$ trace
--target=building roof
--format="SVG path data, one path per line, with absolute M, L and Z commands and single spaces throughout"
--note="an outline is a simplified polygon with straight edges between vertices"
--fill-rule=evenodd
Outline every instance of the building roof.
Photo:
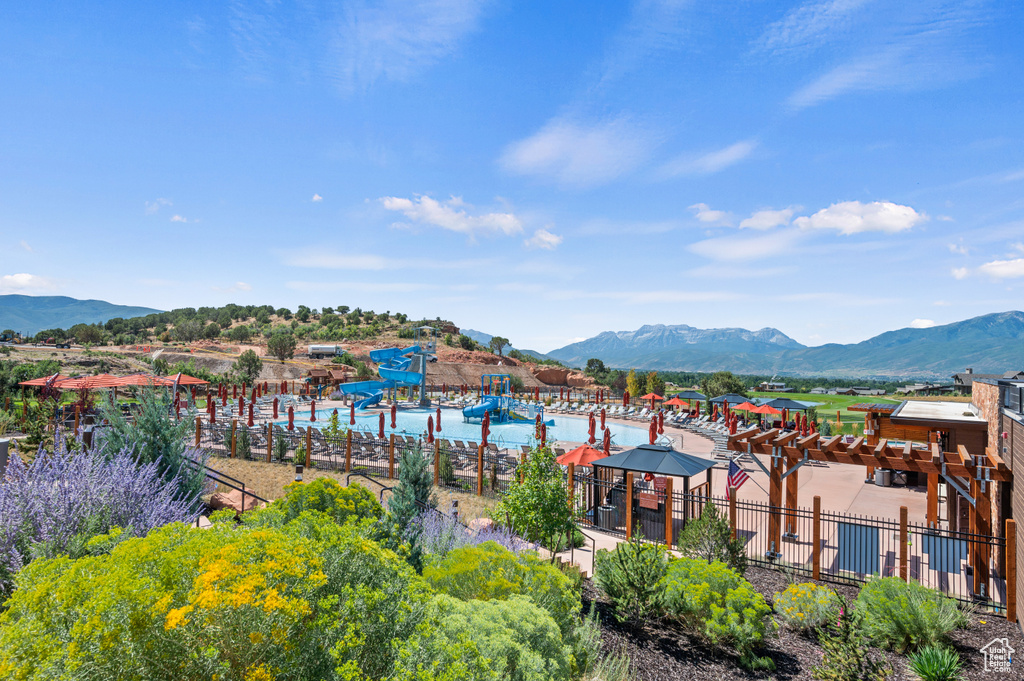
M 691 477 L 716 466 L 715 461 L 676 451 L 669 447 L 660 445 L 642 445 L 634 449 L 592 461 L 594 467 L 606 467 L 631 471 L 682 477 Z
M 893 423 L 922 422 L 920 423 L 941 421 L 947 423 L 955 423 L 963 425 L 979 425 L 987 427 L 987 421 L 975 413 L 969 403 L 959 402 L 907 400 L 892 414 Z

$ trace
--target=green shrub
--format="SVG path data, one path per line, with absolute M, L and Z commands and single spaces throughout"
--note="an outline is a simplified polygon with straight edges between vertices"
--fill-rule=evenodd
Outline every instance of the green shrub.
M 962 678 L 961 671 L 962 663 L 957 652 L 949 648 L 941 646 L 927 646 L 909 655 L 910 669 L 923 681 L 956 681 Z
M 236 433 L 236 458 L 247 460 L 253 459 L 250 435 L 248 429 L 243 428 L 239 428 Z
M 944 641 L 950 632 L 967 625 L 968 619 L 955 601 L 914 581 L 906 582 L 897 577 L 876 578 L 865 584 L 856 598 L 855 607 L 863 616 L 863 631 L 876 646 L 892 649 L 898 652 L 912 651 Z
M 438 472 L 440 481 L 446 484 L 451 484 L 455 482 L 455 476 L 453 464 L 450 456 L 445 450 L 439 454 L 439 468 Z
M 469 546 L 453 550 L 442 560 L 424 567 L 423 576 L 429 585 L 441 592 L 463 600 L 503 600 L 518 594 L 523 595 L 551 614 L 563 635 L 569 635 L 578 620 L 581 604 L 578 595 L 573 591 L 571 580 L 556 567 L 540 559 L 534 552 L 513 553 L 492 540 L 475 546 Z
M 719 513 L 717 507 L 709 500 L 706 504 L 699 518 L 688 521 L 678 537 L 679 550 L 685 556 L 710 562 L 718 561 L 726 564 L 741 575 L 745 574 L 747 559 L 744 541 L 738 538 L 732 540 L 729 520 Z
M 667 615 L 679 621 L 687 628 L 704 636 L 707 640 L 716 645 L 731 643 L 742 654 L 747 654 L 761 643 L 765 635 L 770 609 L 762 596 L 756 592 L 751 584 L 721 562 L 708 562 L 680 557 L 670 562 L 667 572 L 662 581 L 664 609 Z
M 286 495 L 273 503 L 272 508 L 277 509 L 284 513 L 285 522 L 294 519 L 306 511 L 316 511 L 327 514 L 340 525 L 350 520 L 377 519 L 383 515 L 383 508 L 370 491 L 357 483 L 344 488 L 333 478 L 321 477 L 308 482 L 293 482 L 285 486 Z
M 819 681 L 885 681 L 892 667 L 885 661 L 870 656 L 867 646 L 867 640 L 862 632 L 862 615 L 851 608 L 844 600 L 840 608 L 840 615 L 838 621 L 819 633 L 819 642 L 823 651 L 823 656 L 820 664 L 812 668 L 812 677 Z
M 400 671 L 395 678 L 406 680 L 439 679 L 483 681 L 554 681 L 571 679 L 571 650 L 563 642 L 557 626 L 550 616 L 524 596 L 514 595 L 505 600 L 475 600 L 463 601 L 441 594 L 431 601 L 427 620 L 400 652 Z
M 636 536 L 628 542 L 619 543 L 614 551 L 600 550 L 595 557 L 595 580 L 612 602 L 616 618 L 620 621 L 642 621 L 655 614 L 663 587 L 660 582 L 665 575 L 668 564 L 664 549 L 660 546 L 643 542 L 642 537 Z
M 776 616 L 781 623 L 788 628 L 800 631 L 815 630 L 837 620 L 839 608 L 839 602 L 833 590 L 811 582 L 792 584 L 783 591 L 774 595 L 774 605 Z
M 287 456 L 289 445 L 288 441 L 285 437 L 279 436 L 273 440 L 273 454 L 276 461 L 280 462 L 284 462 Z

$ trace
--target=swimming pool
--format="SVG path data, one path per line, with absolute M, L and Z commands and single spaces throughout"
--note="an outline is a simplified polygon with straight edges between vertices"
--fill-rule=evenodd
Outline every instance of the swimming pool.
M 396 428 L 392 431 L 389 411 L 385 410 L 385 434 L 396 433 L 406 435 L 418 436 L 425 433 L 427 418 L 436 414 L 436 408 L 399 407 L 396 416 Z M 444 439 L 480 442 L 481 428 L 479 422 L 465 423 L 460 409 L 442 407 L 442 431 L 436 436 Z M 534 427 L 532 423 L 517 422 L 505 424 L 491 423 L 488 440 L 501 448 L 534 444 Z M 549 442 L 585 442 L 588 437 L 588 420 L 584 418 L 575 418 L 553 415 L 546 418 L 555 422 L 547 427 L 547 438 Z M 605 424 L 611 431 L 612 445 L 633 447 L 650 442 L 648 430 L 610 421 Z M 316 422 L 310 423 L 308 407 L 296 409 L 294 426 L 304 428 L 311 425 L 323 429 L 331 412 L 322 410 L 318 404 Z M 360 411 L 356 410 L 356 429 L 378 433 L 379 410 Z M 347 427 L 349 423 L 349 409 L 338 408 L 341 425 Z M 598 424 L 596 435 L 598 444 L 602 441 L 603 434 Z M 287 417 L 274 422 L 283 426 L 287 426 Z

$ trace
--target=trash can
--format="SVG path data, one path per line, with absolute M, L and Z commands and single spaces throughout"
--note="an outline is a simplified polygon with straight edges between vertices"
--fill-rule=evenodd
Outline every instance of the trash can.
M 618 518 L 617 507 L 610 505 L 598 506 L 598 524 L 600 528 L 607 530 L 614 530 L 618 524 Z
M 884 469 L 876 469 L 875 474 L 875 485 L 887 487 L 891 486 L 891 471 Z

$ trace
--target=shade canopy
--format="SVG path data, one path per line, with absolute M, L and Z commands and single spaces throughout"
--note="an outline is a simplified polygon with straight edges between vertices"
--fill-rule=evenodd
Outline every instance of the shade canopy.
M 711 399 L 710 402 L 719 404 L 727 402 L 731 405 L 741 403 L 748 400 L 745 396 L 732 393 L 722 395 Z
M 64 379 L 57 382 L 56 386 L 63 390 L 99 389 L 117 387 L 120 383 L 120 378 L 106 373 L 98 375 Z
M 678 398 L 678 396 L 675 396 L 665 402 L 663 406 L 677 406 L 690 407 L 689 403 L 685 401 Z
M 765 403 L 766 405 L 779 410 L 791 410 L 805 411 L 810 408 L 803 403 L 787 398 L 776 398 Z
M 637 399 L 648 400 L 663 400 L 663 397 L 651 392 Z
M 770 406 L 766 404 L 760 405 L 751 410 L 752 413 L 773 415 L 780 415 L 783 413 L 781 411 Z
M 93 389 L 138 386 L 170 387 L 174 385 L 177 374 L 163 377 L 140 373 L 119 377 L 108 374 L 101 374 L 93 376 L 72 377 L 60 376 L 53 382 L 53 386 L 65 390 L 75 390 L 83 388 Z M 197 385 L 205 385 L 209 382 L 183 373 L 178 380 L 178 386 Z M 18 383 L 24 386 L 44 386 L 51 377 L 44 377 Z
M 592 463 L 593 467 L 605 467 L 630 471 L 688 478 L 708 470 L 716 465 L 715 461 L 676 451 L 670 447 L 661 445 L 642 445 L 637 448 L 603 458 Z
M 18 385 L 23 386 L 31 386 L 40 387 L 45 386 L 52 376 L 45 376 L 20 382 Z M 58 385 L 62 380 L 66 380 L 70 377 L 66 376 L 58 375 L 54 381 L 53 385 Z
M 743 403 L 733 406 L 729 407 L 734 410 L 745 411 L 756 411 L 757 405 L 752 404 L 748 401 L 744 401 Z
M 590 465 L 595 461 L 599 459 L 606 458 L 604 452 L 584 444 L 566 453 L 561 455 L 556 459 L 559 464 L 566 465 L 570 463 L 577 465 Z
M 673 397 L 686 400 L 705 400 L 707 397 L 703 394 L 696 391 L 690 390 L 686 390 L 678 393 Z

